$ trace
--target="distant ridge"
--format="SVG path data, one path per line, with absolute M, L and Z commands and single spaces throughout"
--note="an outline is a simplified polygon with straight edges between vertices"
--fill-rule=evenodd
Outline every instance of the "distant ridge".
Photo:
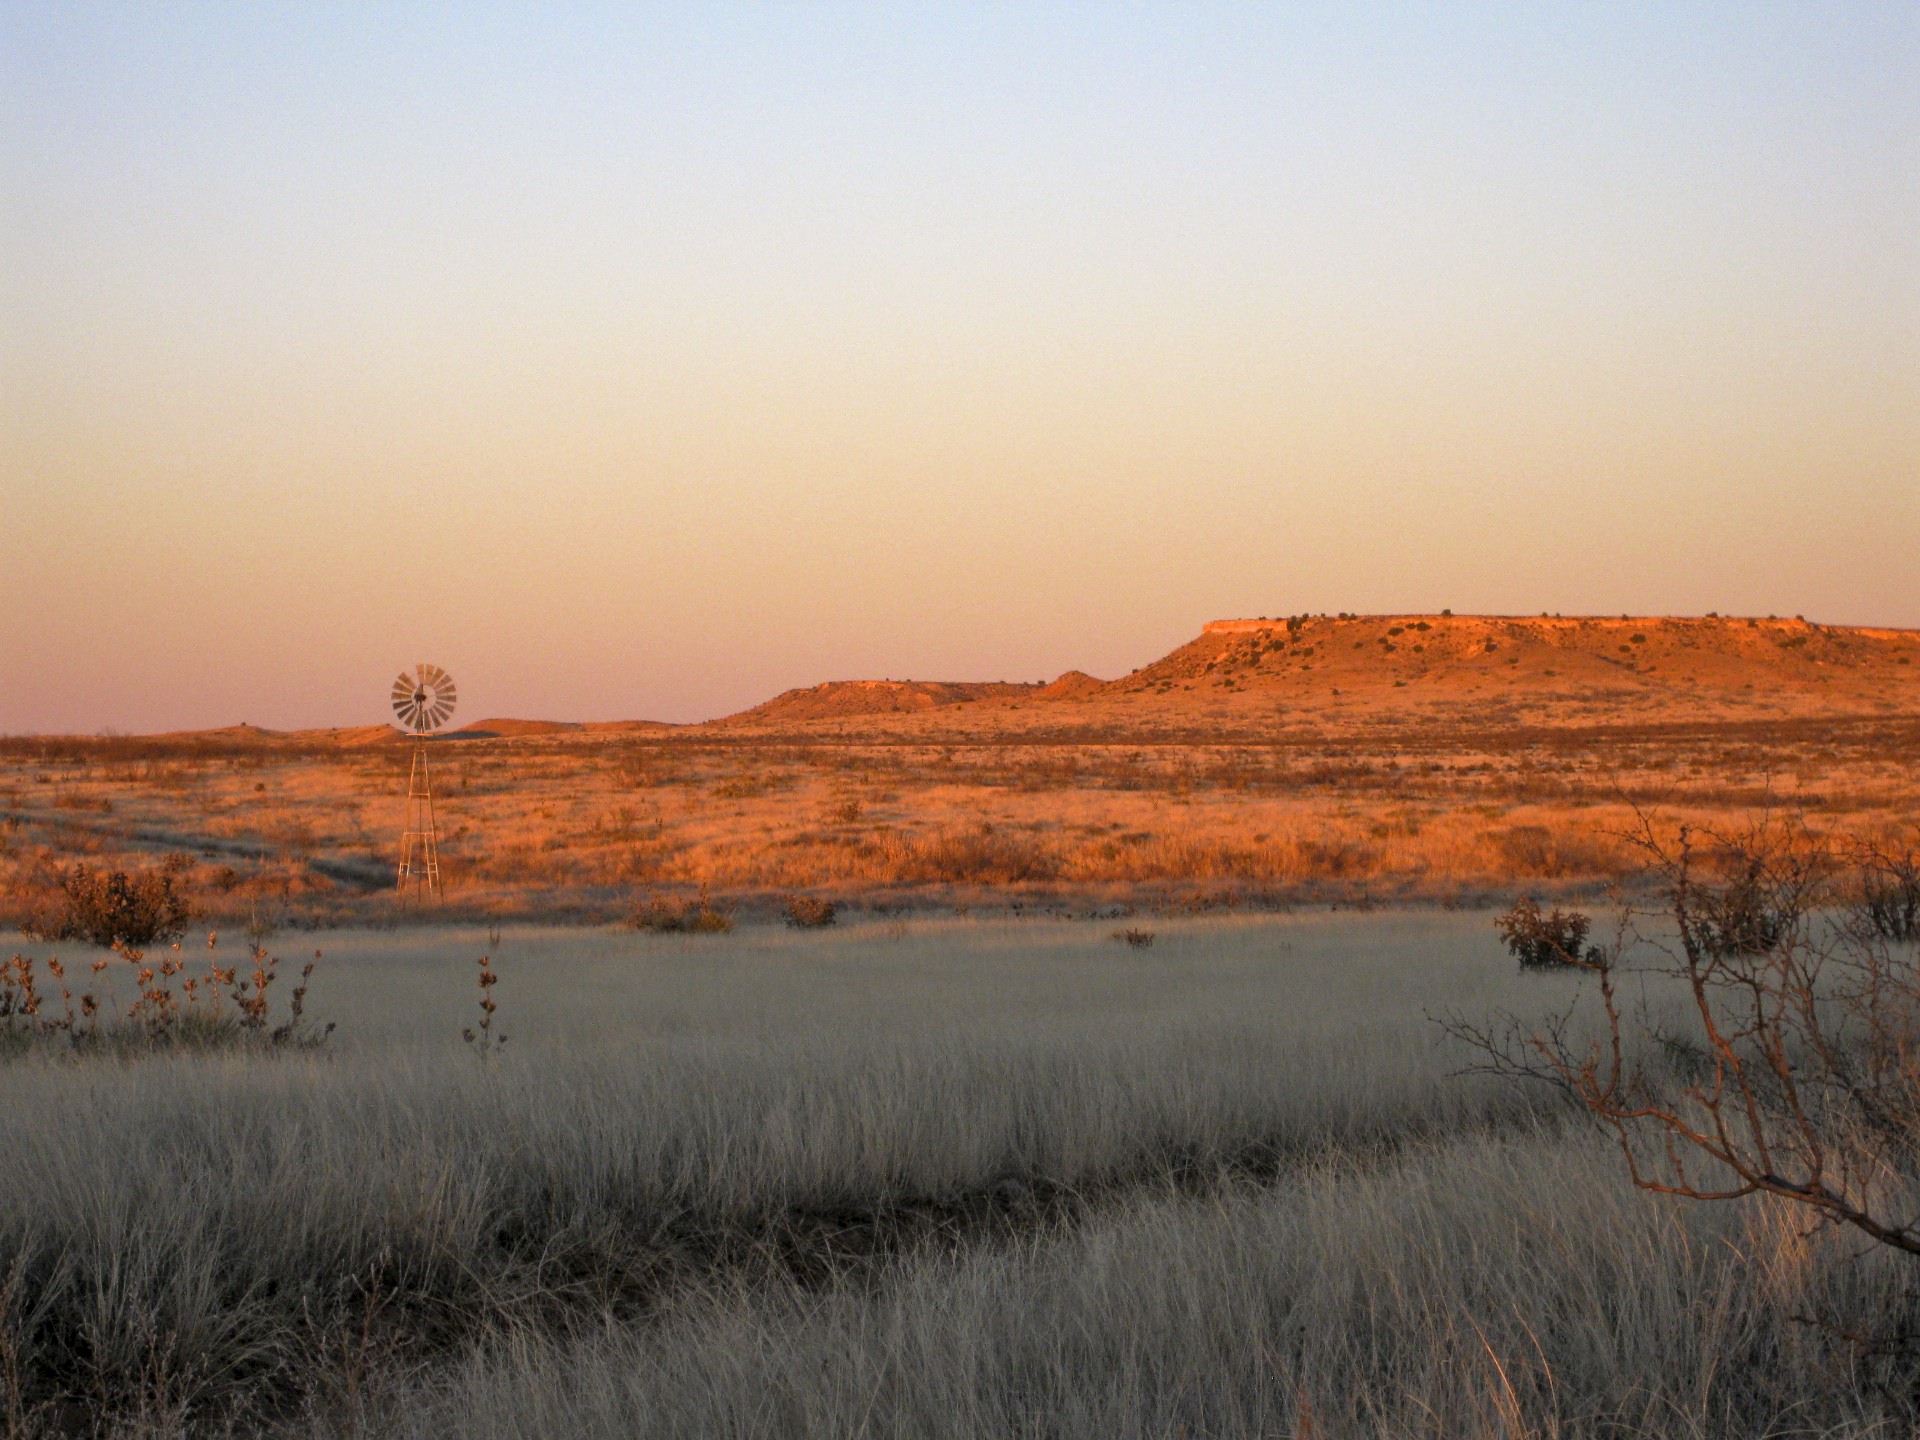
M 1337 687 L 1349 695 L 1422 686 L 1439 695 L 1495 691 L 1591 699 L 1599 691 L 1620 700 L 1707 700 L 1790 699 L 1797 695 L 1912 705 L 1920 694 L 1920 630 L 1825 626 L 1794 618 L 1627 616 L 1455 616 L 1444 613 L 1213 621 L 1193 641 L 1108 687 L 1108 693 L 1135 695 L 1210 688 L 1286 692 Z
M 936 682 L 877 680 L 830 681 L 813 687 L 793 689 L 749 709 L 712 724 L 801 721 L 871 715 L 914 713 L 981 700 L 1037 695 L 1045 686 L 1010 682 Z
M 1050 683 L 846 680 L 790 690 L 748 710 L 690 727 L 646 721 L 578 722 L 497 718 L 475 722 L 440 739 L 534 738 L 822 724 L 878 719 L 909 726 L 956 724 L 1046 726 L 1050 715 L 1077 726 L 1138 723 L 1162 729 L 1321 716 L 1339 724 L 1424 711 L 1475 723 L 1600 723 L 1713 718 L 1740 719 L 1896 712 L 1920 715 L 1920 629 L 1820 625 L 1797 617 L 1544 616 L 1441 614 L 1303 616 L 1211 620 L 1192 641 L 1111 682 L 1072 669 Z M 387 724 L 285 732 L 244 725 L 158 737 L 189 742 L 365 745 L 401 742 L 403 734 Z
M 1158 729 L 1321 717 L 1340 723 L 1426 712 L 1472 723 L 1578 723 L 1920 711 L 1920 630 L 1819 625 L 1796 617 L 1548 616 L 1441 614 L 1335 615 L 1225 619 L 1208 622 L 1193 640 L 1122 678 L 1105 682 L 1075 670 L 1044 686 L 840 682 L 792 692 L 715 724 L 807 723 L 933 711 L 924 724 L 962 723 L 1045 726 L 1051 713 L 1064 725 L 1143 724 Z

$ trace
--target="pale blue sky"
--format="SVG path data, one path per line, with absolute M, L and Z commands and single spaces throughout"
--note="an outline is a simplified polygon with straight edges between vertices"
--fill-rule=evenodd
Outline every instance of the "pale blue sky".
M 1221 616 L 1314 610 L 1745 611 L 1920 626 L 1920 6 L 417 6 L 7 5 L 0 23 L 0 564 L 12 594 L 0 644 L 0 730 L 371 721 L 400 665 L 432 659 L 459 673 L 467 713 L 698 718 L 829 677 L 1042 678 L 1070 666 L 1120 674 Z

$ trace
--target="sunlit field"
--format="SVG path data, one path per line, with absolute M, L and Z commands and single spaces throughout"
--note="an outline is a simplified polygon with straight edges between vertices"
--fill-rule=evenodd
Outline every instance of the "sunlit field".
M 1524 889 L 1591 896 L 1636 871 L 1636 808 L 1731 830 L 1769 809 L 1792 809 L 1826 832 L 1868 838 L 1905 825 L 1913 812 L 1920 731 L 1910 717 L 1540 727 L 1418 722 L 1334 730 L 1255 728 L 1161 737 L 1127 725 L 1054 734 L 996 734 L 989 716 L 970 734 L 946 711 L 943 731 L 866 724 L 858 733 L 689 731 L 456 739 L 432 746 L 449 905 L 462 916 L 615 921 L 648 895 L 691 895 L 704 885 L 733 914 L 770 918 L 792 892 L 818 893 L 858 910 L 1182 910 L 1342 904 L 1482 905 Z M 172 858 L 198 913 L 228 927 L 254 913 L 363 925 L 407 917 L 393 886 L 409 759 L 402 745 L 157 737 L 0 740 L 0 923 L 21 923 L 56 890 L 58 873 L 76 863 L 140 870 Z
M 1894 1362 L 1845 1338 L 1896 1330 L 1913 1303 L 1897 1265 L 1763 1203 L 1693 1207 L 1632 1191 L 1603 1140 L 1554 1096 L 1474 1075 L 1433 1016 L 1544 1013 L 1569 999 L 1575 978 L 1517 973 L 1483 912 L 1245 916 L 1117 922 L 883 918 L 809 932 L 754 925 L 715 935 L 453 927 L 277 936 L 290 961 L 321 946 L 307 1009 L 338 1029 L 313 1050 L 78 1058 L 45 1048 L 0 1063 L 0 1376 L 10 1433 L 395 1435 L 1712 1436 L 1904 1434 L 1915 1419 Z M 474 1042 L 482 954 L 497 976 L 490 1054 Z

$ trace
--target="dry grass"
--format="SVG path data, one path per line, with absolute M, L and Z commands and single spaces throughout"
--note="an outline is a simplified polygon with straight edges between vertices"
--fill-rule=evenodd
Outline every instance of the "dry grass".
M 705 885 L 741 913 L 773 914 L 796 891 L 846 905 L 1050 904 L 1082 909 L 1124 904 L 1488 901 L 1522 888 L 1588 894 L 1629 872 L 1633 855 L 1619 839 L 1639 805 L 1726 829 L 1768 806 L 1799 808 L 1819 826 L 1865 838 L 1897 826 L 1913 813 L 1920 727 L 1896 717 L 1557 728 L 1405 723 L 1322 731 L 1172 735 L 1090 730 L 1054 737 L 1026 732 L 867 728 L 859 733 L 654 732 L 449 742 L 437 748 L 446 865 L 456 906 L 498 914 L 617 918 L 647 893 L 685 899 Z M 229 918 L 264 903 L 313 919 L 377 919 L 395 911 L 389 890 L 406 774 L 398 751 L 263 743 L 195 748 L 148 742 L 0 742 L 0 913 L 24 918 L 75 860 L 132 869 L 181 856 L 180 883 L 204 914 Z
M 1141 1194 L 1069 1233 L 906 1261 L 881 1285 L 702 1296 L 647 1333 L 558 1340 L 504 1334 L 475 1345 L 460 1363 L 407 1389 L 379 1412 L 379 1430 L 398 1437 L 786 1437 L 876 1435 L 952 1440 L 991 1435 L 1086 1437 L 1405 1437 L 1409 1440 L 1516 1440 L 1520 1437 L 1866 1437 L 1910 1434 L 1915 1415 L 1904 1362 L 1866 1356 L 1833 1331 L 1790 1318 L 1805 1313 L 1883 1333 L 1913 1317 L 1909 1277 L 1882 1256 L 1858 1260 L 1832 1235 L 1809 1238 L 1796 1216 L 1762 1204 L 1722 1214 L 1662 1207 L 1626 1187 L 1605 1149 L 1578 1133 L 1528 1129 L 1416 1147 L 1379 1166 L 1329 1158 L 1260 1190 L 1234 1186 L 1201 1199 Z
M 1554 1119 L 1551 1100 L 1453 1074 L 1460 1060 L 1425 1013 L 1450 1007 L 1539 1013 L 1567 997 L 1569 977 L 1519 974 L 1483 914 L 1167 921 L 1151 949 L 1114 946 L 1099 923 L 924 921 L 692 935 L 515 931 L 341 935 L 330 948 L 329 1012 L 343 1027 L 326 1051 L 18 1059 L 0 1101 L 0 1273 L 11 1277 L 0 1344 L 20 1384 L 16 1428 L 114 1421 L 128 1434 L 221 1433 L 540 1435 L 1271 1435 L 1363 1435 L 1864 1435 L 1914 1418 L 1885 1364 L 1792 1317 L 1804 1310 L 1872 1334 L 1912 1315 L 1901 1277 L 1875 1260 L 1849 1262 L 1766 1207 L 1685 1210 L 1628 1191 L 1593 1138 Z M 460 1040 L 481 945 L 512 1046 L 479 1065 Z

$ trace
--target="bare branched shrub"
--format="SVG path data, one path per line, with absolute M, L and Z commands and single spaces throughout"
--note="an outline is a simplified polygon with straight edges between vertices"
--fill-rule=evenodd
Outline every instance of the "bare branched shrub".
M 80 940 L 104 947 L 126 946 L 142 948 L 180 938 L 193 914 L 187 899 L 176 889 L 176 878 L 183 866 L 172 855 L 160 870 L 131 874 L 121 870 L 98 870 L 82 863 L 58 874 L 59 898 L 52 912 L 31 918 L 25 928 L 31 936 L 52 941 Z
M 1486 1028 L 1449 1021 L 1446 1028 L 1482 1052 L 1482 1070 L 1551 1082 L 1569 1094 L 1613 1133 L 1636 1186 L 1701 1201 L 1775 1195 L 1905 1253 L 1920 1255 L 1920 949 L 1889 937 L 1864 912 L 1863 887 L 1836 843 L 1799 824 L 1763 822 L 1742 836 L 1716 836 L 1682 827 L 1670 838 L 1644 817 L 1636 841 L 1663 902 L 1656 916 L 1625 912 L 1612 944 L 1558 952 L 1595 982 L 1599 1014 L 1581 1016 L 1579 1003 L 1536 1027 L 1506 1019 Z M 1682 1018 L 1677 1026 L 1654 1019 L 1644 995 L 1665 985 L 1674 987 Z

